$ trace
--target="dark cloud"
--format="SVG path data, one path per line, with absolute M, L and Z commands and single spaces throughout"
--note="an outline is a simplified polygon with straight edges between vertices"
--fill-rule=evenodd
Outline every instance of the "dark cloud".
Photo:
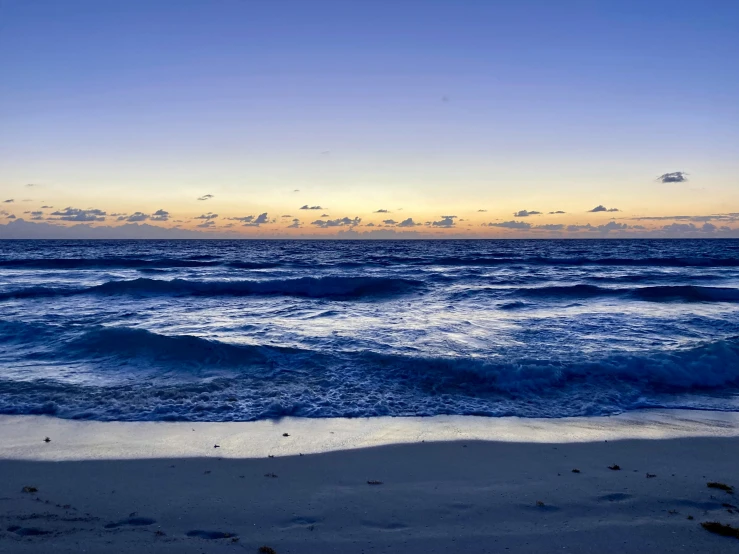
M 423 224 L 419 223 L 415 223 L 412 218 L 408 218 L 404 220 L 397 224 L 397 228 L 398 227 L 404 228 L 418 226 Z
M 215 226 L 215 221 L 211 220 L 208 220 L 201 224 L 197 225 L 198 228 L 209 228 Z
M 385 209 L 379 209 L 373 212 L 374 213 L 392 213 L 389 210 Z
M 689 175 L 681 170 L 676 172 L 666 173 L 656 178 L 663 183 L 679 183 L 687 181 L 686 175 Z
M 206 194 L 196 199 L 199 201 L 205 201 L 210 199 L 214 197 L 214 195 L 210 194 Z
M 41 211 L 31 211 L 30 213 L 32 221 L 33 220 L 42 220 L 43 218 L 43 212 Z
M 7 199 L 2 202 L 4 203 L 13 203 L 14 201 L 14 199 Z
M 565 214 L 566 212 L 559 210 L 561 211 L 555 211 L 549 212 L 549 215 L 561 214 Z
M 516 217 L 527 217 L 533 215 L 540 215 L 543 213 L 539 211 L 534 211 L 522 210 L 513 214 L 515 218 Z
M 310 206 L 306 204 L 307 205 L 304 205 L 299 209 L 304 210 L 320 210 L 324 209 L 322 207 L 318 205 Z
M 279 217 L 284 218 L 291 218 L 294 216 L 287 214 L 286 215 L 282 215 Z
M 310 224 L 316 226 L 323 228 L 333 227 L 352 226 L 356 226 L 361 222 L 361 218 L 357 217 L 353 218 L 353 219 L 346 217 L 337 219 L 324 221 L 319 219 Z
M 506 221 L 499 223 L 488 223 L 487 225 L 491 227 L 498 227 L 510 229 L 527 230 L 533 226 L 529 223 L 521 221 Z
M 65 209 L 57 211 L 51 213 L 51 216 L 57 216 L 49 219 L 53 219 L 65 221 L 86 222 L 101 221 L 105 221 L 106 212 L 98 209 L 80 209 L 69 207 L 65 208 Z
M 619 212 L 620 210 L 616 208 L 607 208 L 603 205 L 599 205 L 594 208 L 588 211 L 589 213 L 606 212 Z
M 249 222 L 244 222 L 244 226 L 254 227 L 258 227 L 263 224 L 270 223 L 267 212 L 265 212 L 253 218 L 253 220 Z
M 212 220 L 218 218 L 218 214 L 212 213 L 213 212 L 209 212 L 196 217 L 193 219 L 206 220 Z
M 42 208 L 40 209 L 53 209 L 53 206 L 45 205 L 40 207 Z
M 128 216 L 122 215 L 117 218 L 117 221 L 137 222 L 149 220 L 150 215 L 140 212 L 136 212 Z
M 609 223 L 596 226 L 590 224 L 580 225 L 569 225 L 566 230 L 573 232 L 583 231 L 594 232 L 607 233 L 611 231 L 621 230 L 625 230 L 630 227 L 624 223 L 618 223 L 614 221 L 610 221 Z
M 386 219 L 388 220 L 383 220 L 383 223 L 387 225 L 396 225 L 397 223 L 397 222 L 391 219 Z
M 165 221 L 169 220 L 170 216 L 169 212 L 162 209 L 160 209 L 155 212 L 151 215 L 151 220 L 156 221 Z
M 371 222 L 364 225 L 367 227 L 375 227 L 375 224 Z
M 246 223 L 250 223 L 251 222 L 255 219 L 255 215 L 247 215 L 249 216 L 225 218 L 228 220 L 237 221 L 238 221 Z
M 445 216 L 441 215 L 441 220 L 432 222 L 431 225 L 435 227 L 440 227 L 447 228 L 454 227 L 455 223 L 454 219 L 458 216 Z

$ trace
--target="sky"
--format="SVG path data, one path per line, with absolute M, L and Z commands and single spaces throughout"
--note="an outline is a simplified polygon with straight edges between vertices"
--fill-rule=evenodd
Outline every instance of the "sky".
M 739 3 L 734 0 L 609 1 L 483 0 L 0 0 L 0 237 L 135 236 L 349 238 L 687 236 L 739 236 Z

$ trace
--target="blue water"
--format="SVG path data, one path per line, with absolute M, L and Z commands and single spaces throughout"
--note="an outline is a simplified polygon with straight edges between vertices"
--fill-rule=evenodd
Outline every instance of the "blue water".
M 739 240 L 570 240 L 554 241 L 0 241 L 0 414 L 51 414 L 59 417 L 104 420 L 254 420 L 288 415 L 312 417 L 460 414 L 539 417 L 599 415 L 652 407 L 739 410 Z

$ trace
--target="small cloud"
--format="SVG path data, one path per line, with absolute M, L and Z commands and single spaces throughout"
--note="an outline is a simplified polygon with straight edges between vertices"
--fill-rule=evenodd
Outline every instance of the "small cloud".
M 319 217 L 323 218 L 327 218 L 331 216 L 328 214 L 324 214 L 326 213 L 323 214 Z
M 542 225 L 539 225 L 534 228 L 537 229 L 549 231 L 562 231 L 566 225 L 562 224 L 546 224 Z
M 689 175 L 681 170 L 676 172 L 666 173 L 656 178 L 663 183 L 679 183 L 687 181 L 686 175 Z
M 65 221 L 86 222 L 101 221 L 105 221 L 106 212 L 98 209 L 80 209 L 68 207 L 63 210 L 56 211 L 51 213 L 51 216 L 57 216 L 48 219 L 53 219 Z
M 611 208 L 609 209 L 602 205 L 599 205 L 594 208 L 588 211 L 589 213 L 606 212 L 619 212 L 620 210 L 616 208 Z
M 292 220 L 292 224 L 287 227 L 290 228 L 301 228 L 300 221 L 298 218 L 295 218 Z
M 294 188 L 293 193 L 297 193 L 300 192 L 300 189 L 295 189 Z
M 371 222 L 364 225 L 367 227 L 375 227 L 375 224 Z
M 516 217 L 527 217 L 533 215 L 541 215 L 542 212 L 538 211 L 534 211 L 522 210 L 513 214 L 515 218 Z
M 488 211 L 489 210 L 483 209 L 478 209 L 477 212 L 480 213 L 484 213 Z
M 250 223 L 251 222 L 255 219 L 255 215 L 247 215 L 249 216 L 225 218 L 228 220 L 237 221 L 238 221 L 246 223 Z
M 34 220 L 42 220 L 43 218 L 43 212 L 41 211 L 32 211 L 31 213 L 30 211 L 31 219 Z
M 294 216 L 287 214 L 286 215 L 282 215 L 279 217 L 284 218 L 291 218 Z
M 14 201 L 14 199 L 7 199 L 2 202 L 4 203 L 13 203 Z
M 560 211 L 555 211 L 549 212 L 549 215 L 563 214 L 567 213 L 566 212 L 559 210 Z
M 488 223 L 488 226 L 493 227 L 498 227 L 510 229 L 526 230 L 531 228 L 533 226 L 529 223 L 520 221 L 508 221 L 497 223 Z
M 386 219 L 388 220 L 383 220 L 383 223 L 387 225 L 396 225 L 397 223 L 397 222 L 391 219 Z
M 128 216 L 120 216 L 116 219 L 119 221 L 136 222 L 144 221 L 150 218 L 150 216 L 141 212 L 136 212 Z
M 420 223 L 415 223 L 412 218 L 408 218 L 404 220 L 397 224 L 397 227 L 405 228 L 408 227 L 412 227 L 420 225 L 423 225 Z
M 151 217 L 151 220 L 156 221 L 166 221 L 170 218 L 170 214 L 169 212 L 162 209 L 158 209 Z
M 392 213 L 389 210 L 385 209 L 379 209 L 373 212 L 374 213 Z
M 53 206 L 45 205 L 40 207 L 42 208 L 40 209 L 53 209 Z
M 306 204 L 307 205 L 304 205 L 299 209 L 304 210 L 320 210 L 324 209 L 322 207 L 318 205 L 310 206 Z
M 29 188 L 41 186 L 39 184 L 31 183 L 24 185 L 25 187 Z
M 324 221 L 319 219 L 310 224 L 316 226 L 323 228 L 333 227 L 350 226 L 355 226 L 360 224 L 361 218 L 357 217 L 353 218 L 353 219 L 346 217 L 337 219 Z
M 453 227 L 455 224 L 454 220 L 457 216 L 440 216 L 441 220 L 432 222 L 431 225 L 437 227 L 441 227 L 446 228 Z
M 210 194 L 206 194 L 196 199 L 199 201 L 205 201 L 210 199 L 214 197 L 214 195 Z
M 6 216 L 8 220 L 9 219 L 16 219 L 17 217 L 17 216 L 13 214 L 10 214 Z
M 197 225 L 198 228 L 209 228 L 215 226 L 215 221 L 211 220 L 208 220 L 201 224 Z
M 244 226 L 257 227 L 263 224 L 270 223 L 268 219 L 268 214 L 269 213 L 265 212 L 255 217 L 252 221 L 244 223 Z
M 194 218 L 194 219 L 207 220 L 212 220 L 218 218 L 218 214 L 216 214 L 211 212 L 206 213 L 208 214 L 203 214 Z

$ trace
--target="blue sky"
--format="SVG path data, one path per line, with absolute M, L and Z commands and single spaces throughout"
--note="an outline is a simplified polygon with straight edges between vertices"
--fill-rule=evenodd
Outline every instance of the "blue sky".
M 314 221 L 350 219 L 359 233 L 368 223 L 388 228 L 378 210 L 388 210 L 396 223 L 409 217 L 421 223 L 415 233 L 466 233 L 506 237 L 514 229 L 482 224 L 511 221 L 520 210 L 538 211 L 536 225 L 601 225 L 616 217 L 633 226 L 638 217 L 698 216 L 739 212 L 739 70 L 739 1 L 618 2 L 349 0 L 85 1 L 0 0 L 0 193 L 5 217 L 30 218 L 23 212 L 41 211 L 44 222 L 71 224 L 41 205 L 106 212 L 104 221 L 89 221 L 92 226 L 118 225 L 120 214 L 169 212 L 169 220 L 148 223 L 196 230 L 201 215 L 218 213 L 206 232 L 295 235 L 337 232 Z M 689 173 L 684 183 L 661 183 L 656 177 L 676 170 Z M 243 227 L 240 218 L 268 213 L 267 225 Z M 301 215 L 301 205 L 325 206 L 321 214 Z M 620 210 L 606 215 L 588 211 L 599 204 Z M 450 227 L 433 226 L 444 215 L 457 215 Z

